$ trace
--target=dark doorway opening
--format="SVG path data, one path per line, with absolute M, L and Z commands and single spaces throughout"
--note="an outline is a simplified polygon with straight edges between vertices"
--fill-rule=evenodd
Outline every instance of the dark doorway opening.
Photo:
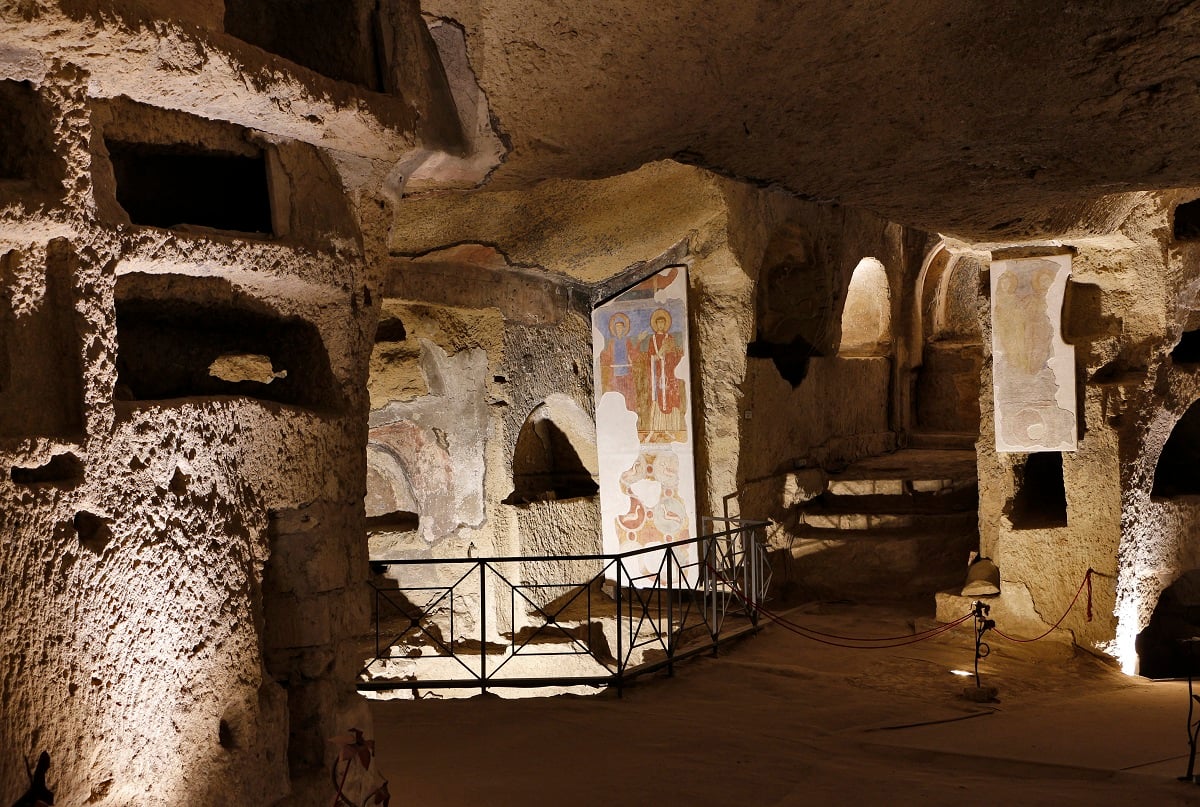
M 1068 520 L 1061 452 L 1042 452 L 1029 455 L 1024 463 L 1015 468 L 1015 492 L 1009 514 L 1014 529 L 1035 529 L 1067 526 Z
M 1200 476 L 1197 472 L 1200 460 L 1200 400 L 1192 404 L 1176 424 L 1164 447 L 1156 468 L 1152 490 L 1152 497 L 1161 499 L 1200 494 Z

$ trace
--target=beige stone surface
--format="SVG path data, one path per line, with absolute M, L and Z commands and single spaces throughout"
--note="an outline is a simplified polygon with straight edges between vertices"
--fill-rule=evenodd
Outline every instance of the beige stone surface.
M 591 307 L 667 265 L 688 266 L 698 513 L 767 518 L 777 581 L 804 566 L 828 587 L 893 597 L 928 583 L 923 574 L 969 544 L 997 562 L 1003 580 L 996 611 L 1023 631 L 1040 632 L 1067 613 L 1058 635 L 1136 669 L 1136 636 L 1148 626 L 1162 592 L 1200 563 L 1196 495 L 1154 492 L 1163 451 L 1200 394 L 1200 374 L 1187 351 L 1200 320 L 1199 252 L 1184 205 L 1200 195 L 1194 63 L 1197 9 L 1121 2 L 1048 12 L 1027 0 L 1000 11 L 958 3 L 759 6 L 733 2 L 601 5 L 441 0 L 347 4 L 337 30 L 294 20 L 258 28 L 259 44 L 214 0 L 25 0 L 0 7 L 0 605 L 0 803 L 11 803 L 25 783 L 19 760 L 50 749 L 58 804 L 327 804 L 326 737 L 371 720 L 352 687 L 359 665 L 354 638 L 367 630 L 369 559 L 592 553 L 599 545 L 599 504 L 592 494 L 516 496 L 520 437 L 562 430 L 586 477 L 599 451 L 594 439 Z M 1061 334 L 1075 352 L 1077 450 L 1062 457 L 1062 505 L 1053 523 L 1021 523 L 1028 457 L 997 452 L 989 261 L 1070 252 Z M 120 141 L 174 154 L 251 158 L 265 183 L 271 233 L 221 230 L 202 220 L 165 228 L 134 223 L 119 183 Z M 906 447 L 972 449 L 964 472 L 838 477 L 847 465 Z M 948 537 L 928 528 L 922 506 L 968 498 L 977 481 L 976 531 Z M 222 210 L 244 192 L 205 188 L 203 175 L 168 183 L 161 198 Z M 592 572 L 589 562 L 550 564 L 511 563 L 522 584 L 554 586 Z M 499 601 L 466 597 L 451 607 L 468 626 L 485 617 L 495 635 L 521 621 Z M 897 539 L 805 535 L 813 528 L 907 532 Z M 1090 568 L 1093 618 L 1070 603 Z M 267 33 L 309 53 L 272 53 Z M 872 289 L 859 295 L 855 268 L 867 265 Z M 268 18 L 287 4 L 254 6 Z

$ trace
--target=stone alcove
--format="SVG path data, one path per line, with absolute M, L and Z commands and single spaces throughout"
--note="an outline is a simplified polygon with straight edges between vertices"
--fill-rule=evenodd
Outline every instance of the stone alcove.
M 834 354 L 836 348 L 832 325 L 834 314 L 833 279 L 824 262 L 820 260 L 813 239 L 802 225 L 793 224 L 783 228 L 773 236 L 765 249 L 756 300 L 757 338 L 746 348 L 749 358 L 771 358 L 780 375 L 794 387 L 799 385 L 807 375 L 810 359 Z
M 1176 424 L 1164 446 L 1155 470 L 1152 496 L 1157 499 L 1170 499 L 1183 496 L 1200 494 L 1200 475 L 1195 474 L 1200 460 L 1200 400 L 1192 403 Z
M 262 149 L 249 148 L 243 153 L 201 149 L 185 144 L 153 144 L 113 140 L 106 143 L 115 178 L 117 201 L 135 225 L 173 228 L 188 225 L 239 233 L 274 235 L 266 158 Z
M 1028 455 L 1025 460 L 1014 463 L 1014 494 L 1007 512 L 1014 529 L 1041 529 L 1067 526 L 1068 520 L 1062 457 L 1061 452 L 1039 452 Z
M 886 356 L 890 355 L 892 344 L 891 311 L 891 295 L 885 266 L 874 257 L 864 257 L 855 267 L 848 289 L 841 322 L 841 340 L 838 355 L 851 358 Z
M 914 339 L 918 363 L 914 370 L 914 419 L 916 430 L 977 435 L 979 428 L 979 387 L 983 356 L 983 339 L 978 309 L 982 265 L 974 256 L 955 254 L 940 241 L 926 258 L 918 283 L 914 324 Z
M 218 278 L 177 275 L 159 276 L 134 272 L 119 276 L 115 292 L 117 343 L 117 399 L 147 402 L 218 396 L 235 396 L 287 404 L 330 415 L 340 411 L 344 402 L 320 333 L 312 323 L 295 316 L 283 316 L 249 295 L 234 293 L 228 281 Z
M 1200 646 L 1185 641 L 1200 634 L 1200 569 L 1192 569 L 1185 572 L 1161 593 L 1148 625 L 1137 637 L 1138 674 L 1153 679 L 1180 678 L 1200 672 Z
M 598 469 L 594 426 L 590 418 L 572 399 L 560 394 L 551 394 L 531 411 L 519 432 L 513 455 L 513 492 L 509 499 L 512 503 L 521 502 L 568 499 L 595 496 L 598 491 L 597 479 Z

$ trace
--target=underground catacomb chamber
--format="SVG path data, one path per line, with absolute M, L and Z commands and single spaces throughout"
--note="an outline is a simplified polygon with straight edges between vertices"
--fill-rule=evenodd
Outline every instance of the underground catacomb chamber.
M 285 317 L 224 302 L 205 302 L 199 294 L 195 299 L 123 298 L 119 281 L 117 302 L 118 370 L 117 398 L 130 400 L 151 401 L 216 396 L 239 396 L 297 406 L 324 413 L 337 412 L 343 403 L 320 334 L 312 324 L 297 317 Z M 201 290 L 209 284 L 197 283 Z
M 175 228 L 188 225 L 241 233 L 273 234 L 272 215 L 265 155 L 260 150 L 250 155 L 203 150 L 185 145 L 161 145 L 113 140 L 106 143 L 114 173 L 117 200 L 134 224 L 166 228 Z
M 1028 455 L 1024 462 L 1014 465 L 1014 495 L 1009 508 L 1009 517 L 1014 529 L 1033 529 L 1066 526 L 1068 522 L 1062 456 L 1060 452 L 1041 452 Z

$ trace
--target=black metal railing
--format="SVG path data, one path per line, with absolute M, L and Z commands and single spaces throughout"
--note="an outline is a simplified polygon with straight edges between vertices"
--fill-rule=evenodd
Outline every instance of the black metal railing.
M 614 554 L 372 561 L 391 585 L 374 583 L 375 656 L 361 669 L 359 690 L 480 688 L 589 685 L 620 687 L 632 677 L 665 668 L 672 672 L 675 661 L 704 651 L 716 652 L 720 644 L 757 628 L 756 605 L 764 601 L 769 583 L 763 522 L 713 518 L 705 526 L 720 522 L 727 528 L 691 539 Z

